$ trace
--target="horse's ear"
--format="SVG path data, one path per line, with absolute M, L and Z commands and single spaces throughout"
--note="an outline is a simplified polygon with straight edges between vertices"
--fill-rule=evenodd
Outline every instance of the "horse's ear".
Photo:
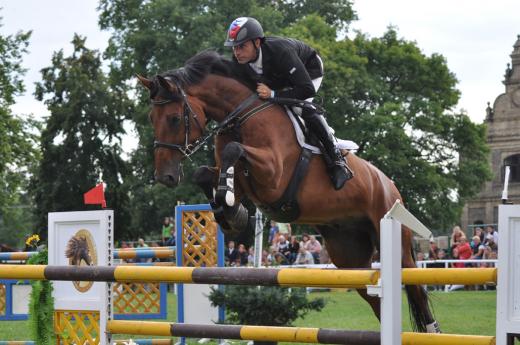
M 172 91 L 172 86 L 165 78 L 160 75 L 158 75 L 156 76 L 159 83 L 165 90 Z
M 136 76 L 139 80 L 145 87 L 151 91 L 153 87 L 153 81 L 145 77 L 138 74 L 136 74 Z

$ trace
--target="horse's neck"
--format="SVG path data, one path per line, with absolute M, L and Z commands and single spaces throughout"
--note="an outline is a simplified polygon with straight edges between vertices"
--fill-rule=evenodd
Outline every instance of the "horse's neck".
M 246 99 L 252 94 L 252 91 L 242 84 L 234 79 L 216 75 L 210 75 L 206 80 L 206 82 L 197 90 L 198 96 L 205 104 L 206 109 L 205 110 L 209 117 L 217 122 L 221 122 Z

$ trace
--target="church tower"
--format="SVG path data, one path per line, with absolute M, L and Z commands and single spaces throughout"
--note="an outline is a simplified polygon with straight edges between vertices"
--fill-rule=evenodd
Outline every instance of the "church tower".
M 511 166 L 509 185 L 509 200 L 516 204 L 520 203 L 520 35 L 518 35 L 511 57 L 511 64 L 507 64 L 504 78 L 505 92 L 497 97 L 492 106 L 488 103 L 485 122 L 487 126 L 487 142 L 490 148 L 490 154 L 489 161 L 493 175 L 492 180 L 485 183 L 480 193 L 472 200 L 468 201 L 464 208 L 462 218 L 462 225 L 466 228 L 468 224 L 474 224 L 480 222 L 487 224 L 496 224 L 498 220 L 498 206 L 501 202 L 501 195 L 504 182 L 505 166 Z

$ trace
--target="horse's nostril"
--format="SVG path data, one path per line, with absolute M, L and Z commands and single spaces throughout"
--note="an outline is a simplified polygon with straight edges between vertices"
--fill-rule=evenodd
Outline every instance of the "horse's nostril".
M 179 176 L 177 176 L 177 177 L 171 174 L 163 174 L 161 175 L 157 175 L 156 177 L 156 181 L 169 187 L 176 187 L 179 182 Z

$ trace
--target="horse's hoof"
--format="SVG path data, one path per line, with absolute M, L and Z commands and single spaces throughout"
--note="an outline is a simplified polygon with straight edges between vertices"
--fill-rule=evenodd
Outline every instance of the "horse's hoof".
M 442 333 L 440 329 L 440 327 L 437 321 L 434 321 L 433 323 L 426 325 L 426 329 L 427 333 Z

